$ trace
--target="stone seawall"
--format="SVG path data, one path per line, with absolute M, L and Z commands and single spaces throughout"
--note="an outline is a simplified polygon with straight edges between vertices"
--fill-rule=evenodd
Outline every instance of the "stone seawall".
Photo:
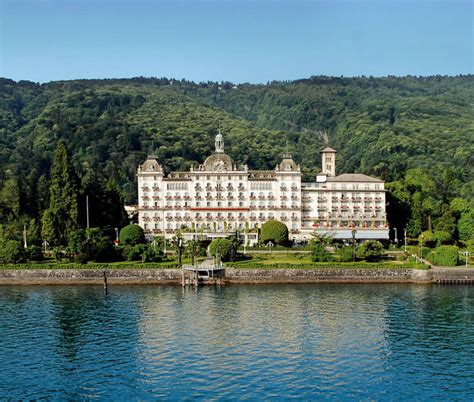
M 107 270 L 87 269 L 28 269 L 20 270 L 6 269 L 0 270 L 0 285 L 19 284 L 35 285 L 36 284 L 104 284 L 104 271 L 106 274 L 108 284 L 181 284 L 181 269 L 111 269 Z
M 319 269 L 247 269 L 226 268 L 225 283 L 233 284 L 282 283 L 311 283 L 330 282 L 335 283 L 339 282 L 354 283 L 429 283 L 433 281 L 431 270 L 375 269 L 339 269 L 335 268 Z M 0 269 L 0 285 L 14 285 L 23 284 L 27 285 L 46 284 L 103 284 L 105 271 L 108 284 L 181 284 L 181 269 L 111 269 L 107 270 L 87 269 L 28 269 L 22 270 Z
M 233 283 L 310 283 L 331 282 L 335 283 L 342 282 L 363 283 L 361 282 L 374 283 L 385 283 L 389 282 L 404 283 L 431 283 L 431 272 L 427 270 L 381 269 L 349 269 L 345 268 L 311 269 L 240 269 L 226 268 L 226 282 Z

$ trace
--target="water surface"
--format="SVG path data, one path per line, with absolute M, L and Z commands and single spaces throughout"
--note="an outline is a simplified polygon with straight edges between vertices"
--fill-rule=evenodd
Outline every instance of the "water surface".
M 194 290 L 171 286 L 114 286 L 106 296 L 100 286 L 0 287 L 0 397 L 16 399 L 66 399 L 147 400 L 159 398 L 172 399 L 285 399 L 293 397 L 335 399 L 418 399 L 474 399 L 474 286 L 459 286 L 322 284 L 318 285 L 274 285 L 210 287 Z

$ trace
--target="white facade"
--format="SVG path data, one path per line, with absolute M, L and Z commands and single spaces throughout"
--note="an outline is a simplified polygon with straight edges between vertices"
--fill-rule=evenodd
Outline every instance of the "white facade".
M 351 239 L 354 228 L 358 239 L 388 239 L 388 227 L 386 222 L 384 181 L 360 174 L 343 174 L 335 177 L 335 165 L 336 151 L 328 148 L 322 151 L 323 169 L 314 182 L 302 182 L 300 167 L 286 154 L 274 170 L 262 171 L 249 170 L 247 166 L 237 166 L 231 158 L 225 154 L 223 136 L 219 133 L 216 137 L 216 151 L 206 159 L 203 164 L 186 172 L 173 172 L 166 176 L 156 157 L 152 155 L 138 168 L 138 210 L 139 224 L 148 235 L 173 237 L 180 228 L 185 237 L 202 236 L 209 238 L 224 237 L 239 231 L 250 244 L 257 241 L 257 229 L 266 221 L 276 219 L 286 224 L 292 240 L 309 240 L 314 231 L 342 239 Z

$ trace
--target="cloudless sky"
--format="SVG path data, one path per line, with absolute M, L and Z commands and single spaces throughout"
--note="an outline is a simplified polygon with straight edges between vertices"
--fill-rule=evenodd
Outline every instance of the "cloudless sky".
M 70 79 L 152 76 L 203 81 L 262 82 L 303 78 L 313 75 L 353 76 L 418 75 L 451 75 L 473 73 L 474 36 L 473 0 L 400 0 L 342 1 L 258 0 L 252 1 L 222 0 L 218 1 L 86 0 L 0 0 L 0 76 L 19 80 L 23 79 L 41 82 Z

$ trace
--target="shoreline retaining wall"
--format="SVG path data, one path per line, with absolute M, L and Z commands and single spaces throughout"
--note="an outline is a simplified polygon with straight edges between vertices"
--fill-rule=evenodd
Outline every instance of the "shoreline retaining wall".
M 432 270 L 395 269 L 349 269 L 345 268 L 313 269 L 300 269 L 296 268 L 284 269 L 257 269 L 247 268 L 243 269 L 231 268 L 226 268 L 226 274 L 224 282 L 229 284 L 290 283 L 426 283 L 437 282 L 433 276 Z M 123 269 L 102 270 L 91 269 L 26 269 L 20 270 L 8 269 L 0 270 L 0 285 L 75 284 L 104 284 L 104 271 L 107 277 L 108 285 L 125 284 L 181 284 L 181 269 Z M 442 275 L 449 277 L 449 272 Z

